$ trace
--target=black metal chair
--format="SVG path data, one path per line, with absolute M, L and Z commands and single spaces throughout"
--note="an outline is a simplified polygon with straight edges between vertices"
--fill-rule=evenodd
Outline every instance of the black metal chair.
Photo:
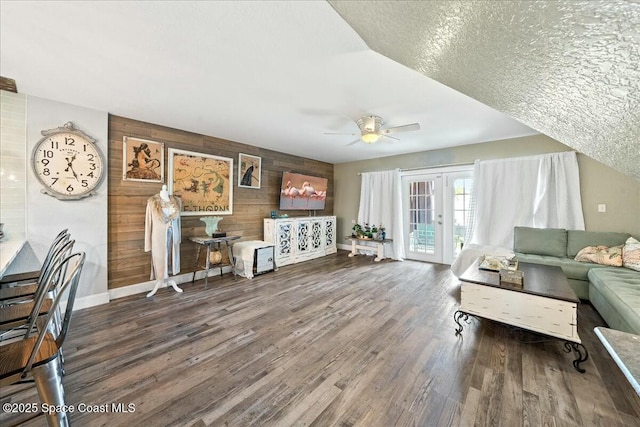
M 45 321 L 37 334 L 32 334 L 33 329 L 29 329 L 23 339 L 0 346 L 0 387 L 5 387 L 14 384 L 28 381 L 32 378 L 35 383 L 41 403 L 56 407 L 64 408 L 65 402 L 62 380 L 63 373 L 61 355 L 62 347 L 68 330 L 80 277 L 85 258 L 85 253 L 75 253 L 64 259 L 56 269 L 61 273 L 65 271 L 64 279 L 55 298 L 52 303 Z M 69 426 L 69 420 L 68 415 L 66 412 L 44 413 L 49 426 Z M 55 336 L 51 331 L 57 308 L 65 297 L 67 302 L 64 316 L 59 333 Z

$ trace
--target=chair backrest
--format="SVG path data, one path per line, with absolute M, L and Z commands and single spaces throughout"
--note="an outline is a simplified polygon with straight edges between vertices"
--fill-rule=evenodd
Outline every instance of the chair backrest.
M 85 252 L 80 252 L 67 256 L 57 268 L 61 269 L 65 268 L 68 273 L 62 283 L 56 296 L 53 301 L 45 321 L 40 330 L 33 349 L 23 371 L 23 377 L 30 371 L 51 324 L 55 316 L 55 313 L 62 299 L 66 296 L 67 302 L 63 324 L 60 332 L 56 338 L 56 343 L 58 350 L 61 348 L 67 333 L 79 281 L 85 259 Z
M 37 284 L 37 288 L 34 297 L 35 305 L 39 306 L 33 308 L 39 310 L 41 305 L 44 300 L 47 293 L 51 290 L 56 287 L 61 277 L 64 277 L 65 273 L 64 269 L 57 268 L 61 263 L 71 252 L 74 246 L 75 240 L 70 240 L 62 239 L 57 245 L 51 256 L 47 266 L 43 270 Z M 35 311 L 35 316 L 38 316 L 39 311 Z
M 49 291 L 53 291 L 59 288 L 67 275 L 68 261 L 69 255 L 75 242 L 73 239 L 58 248 L 51 260 L 48 270 L 38 283 L 37 289 L 33 299 L 33 305 L 27 321 L 27 329 L 25 338 L 30 335 L 40 315 L 40 311 Z M 58 291 L 54 292 L 54 296 Z
M 42 264 L 40 275 L 38 281 L 40 282 L 43 277 L 46 273 L 52 269 L 51 263 L 61 246 L 62 246 L 68 242 L 70 238 L 70 235 L 66 229 L 58 234 L 54 240 L 49 248 L 48 252 Z

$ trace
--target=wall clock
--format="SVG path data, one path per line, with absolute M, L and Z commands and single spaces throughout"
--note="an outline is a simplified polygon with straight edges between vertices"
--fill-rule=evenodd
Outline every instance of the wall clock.
M 96 144 L 96 140 L 74 126 L 72 122 L 68 122 L 62 127 L 42 131 L 43 138 L 36 144 L 32 153 L 32 167 L 37 178 L 44 187 L 41 192 L 62 200 L 77 200 L 93 195 L 103 176 L 105 164 L 103 156 Z

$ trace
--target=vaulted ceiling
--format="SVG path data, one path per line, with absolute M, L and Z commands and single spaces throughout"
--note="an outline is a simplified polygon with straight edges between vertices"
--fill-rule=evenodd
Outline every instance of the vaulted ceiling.
M 329 0 L 332 5 L 363 39 L 371 49 L 502 112 L 535 129 L 581 152 L 640 180 L 640 3 L 629 1 L 496 1 L 358 2 Z
M 638 61 L 638 4 L 623 2 L 373 2 L 210 2 L 196 1 L 168 2 L 2 1 L 0 9 L 0 74 L 15 79 L 20 92 L 150 122 L 333 163 L 337 163 L 543 133 L 640 180 Z M 398 135 L 400 142 L 348 145 L 355 137 L 325 133 L 358 133 L 355 121 L 364 114 L 382 115 L 388 127 L 418 122 L 422 130 Z

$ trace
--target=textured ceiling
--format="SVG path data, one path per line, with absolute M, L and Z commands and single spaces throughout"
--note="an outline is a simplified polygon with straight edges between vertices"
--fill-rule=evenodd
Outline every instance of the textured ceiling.
M 628 1 L 448 1 L 419 2 L 329 1 L 335 10 L 353 27 L 371 49 L 490 106 L 549 136 L 587 155 L 640 180 L 640 3 Z
M 0 75 L 16 79 L 19 92 L 122 116 L 332 163 L 346 162 L 538 134 L 530 128 L 500 112 L 369 49 L 357 33 L 325 1 L 2 1 L 0 8 Z M 380 115 L 389 127 L 419 122 L 421 130 L 399 134 L 400 142 L 350 145 L 353 135 L 325 135 L 329 132 L 354 133 L 359 131 L 355 121 L 364 114 Z

